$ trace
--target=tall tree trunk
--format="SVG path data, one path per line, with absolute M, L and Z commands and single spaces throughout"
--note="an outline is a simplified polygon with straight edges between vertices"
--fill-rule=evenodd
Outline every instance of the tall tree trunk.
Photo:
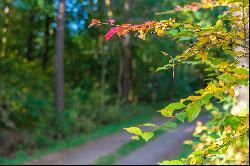
M 121 85 L 122 83 L 122 91 L 121 95 L 122 101 L 123 104 L 127 104 L 129 101 L 129 96 L 131 81 L 131 76 L 132 62 L 131 64 L 132 58 L 130 46 L 130 36 L 128 35 L 126 35 L 122 42 L 123 46 L 122 63 L 123 63 L 122 76 Z M 131 1 L 129 0 L 125 0 L 124 7 L 125 14 L 123 15 L 125 16 L 124 18 L 127 23 L 129 20 L 130 5 Z
M 104 53 L 104 39 L 103 41 L 104 36 L 100 34 L 98 37 L 98 44 L 99 56 L 101 56 L 101 74 L 100 85 L 101 83 L 100 91 L 101 95 L 100 104 L 100 110 L 103 111 L 105 110 L 105 101 L 106 103 L 105 99 L 106 83 L 107 64 L 107 60 L 108 60 L 106 56 L 107 56 L 106 53 L 106 49 Z
M 5 57 L 6 53 L 7 43 L 7 35 L 9 24 L 9 17 L 10 7 L 10 3 L 8 0 L 5 4 L 4 9 L 4 20 L 2 33 L 2 37 L 1 42 L 2 42 L 1 53 L 1 57 Z
M 49 36 L 50 38 L 49 31 L 51 19 L 49 15 L 50 14 L 46 14 L 45 25 L 45 31 L 44 46 L 44 50 L 42 64 L 43 70 L 46 71 L 47 69 L 48 58 L 49 48 Z
M 118 41 L 119 45 L 117 46 L 118 48 L 117 47 L 118 53 L 116 54 L 120 55 L 119 58 L 119 67 L 118 74 L 117 85 L 118 93 L 117 102 L 116 102 L 118 106 L 120 104 L 121 100 L 123 86 L 122 85 L 123 68 L 123 58 L 122 53 L 123 55 L 121 48 L 118 46 L 122 45 L 120 40 Z
M 63 110 L 64 104 L 64 75 L 63 77 L 64 69 L 63 63 L 64 49 L 64 30 L 65 4 L 65 0 L 60 0 L 59 2 L 57 18 L 56 40 L 56 48 L 55 67 L 55 101 L 56 111 L 59 112 Z
M 34 32 L 33 33 L 34 27 L 34 20 L 35 18 L 34 13 L 32 9 L 30 9 L 29 14 L 29 19 L 30 27 L 31 25 L 30 31 L 28 35 L 27 42 L 27 55 L 26 55 L 29 62 L 33 57 L 33 46 Z
M 101 95 L 100 106 L 100 110 L 103 111 L 105 110 L 106 98 L 105 99 L 106 84 L 106 80 L 107 68 L 108 58 L 110 51 L 110 47 L 109 43 L 107 47 L 104 47 L 103 35 L 99 35 L 98 42 L 98 49 L 101 50 L 105 51 L 98 55 L 101 55 L 101 67 L 102 65 L 101 74 Z M 113 15 L 111 8 L 111 4 L 110 0 L 105 0 L 105 4 L 107 12 L 107 15 L 109 19 L 111 19 Z M 109 54 L 106 54 L 107 53 Z

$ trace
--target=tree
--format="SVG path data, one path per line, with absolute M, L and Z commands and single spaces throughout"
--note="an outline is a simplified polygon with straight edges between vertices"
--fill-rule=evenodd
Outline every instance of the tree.
M 125 38 L 122 41 L 123 51 L 121 60 L 122 60 L 121 64 L 122 66 L 121 83 L 121 97 L 122 103 L 126 103 L 125 104 L 129 102 L 129 94 L 131 83 L 131 81 L 132 57 L 130 46 L 130 36 L 127 34 Z M 129 16 L 131 5 L 131 1 L 129 0 L 125 0 L 124 3 L 124 20 L 129 23 L 129 19 L 130 15 Z
M 33 57 L 34 40 L 34 34 L 33 30 L 34 32 L 35 15 L 32 7 L 29 11 L 29 21 L 31 29 L 28 35 L 27 40 L 27 55 L 26 55 L 28 60 L 30 61 Z
M 194 150 L 188 157 L 180 160 L 165 161 L 160 163 L 164 165 L 201 164 L 209 164 L 221 162 L 232 164 L 237 164 L 248 163 L 248 152 L 244 148 L 248 147 L 249 115 L 249 108 L 243 108 L 236 112 L 231 112 L 230 107 L 224 111 L 220 111 L 217 107 L 218 104 L 223 103 L 229 106 L 235 104 L 231 100 L 236 100 L 235 93 L 236 86 L 249 86 L 249 67 L 245 65 L 239 65 L 242 58 L 246 58 L 249 62 L 249 50 L 246 44 L 249 39 L 249 30 L 246 28 L 249 23 L 249 2 L 245 0 L 228 0 L 204 1 L 202 0 L 200 4 L 196 2 L 183 7 L 179 6 L 169 12 L 177 12 L 187 10 L 196 12 L 202 8 L 206 9 L 226 6 L 227 8 L 218 18 L 217 22 L 214 26 L 197 24 L 190 21 L 178 21 L 174 18 L 158 21 L 149 21 L 139 25 L 124 24 L 118 25 L 114 25 L 106 35 L 106 39 L 110 39 L 115 33 L 119 36 L 125 36 L 130 32 L 135 32 L 139 38 L 146 40 L 146 35 L 151 32 L 159 36 L 164 36 L 168 35 L 177 41 L 190 46 L 179 55 L 172 57 L 168 64 L 157 69 L 157 71 L 164 71 L 170 69 L 174 71 L 175 66 L 182 64 L 186 62 L 193 64 L 200 64 L 206 66 L 207 86 L 195 92 L 197 94 L 181 100 L 179 102 L 171 103 L 163 109 L 159 111 L 163 116 L 172 119 L 159 126 L 152 124 L 146 126 L 153 128 L 143 132 L 139 127 L 124 128 L 128 132 L 134 134 L 133 139 L 137 140 L 141 138 L 147 141 L 154 137 L 154 132 L 160 128 L 172 128 L 177 126 L 175 119 L 181 122 L 187 121 L 191 122 L 199 116 L 203 107 L 212 114 L 213 119 L 206 124 L 199 122 L 194 134 L 199 135 L 200 141 L 193 144 Z M 228 158 L 227 149 L 241 154 L 242 159 L 232 158 Z M 91 25 L 102 25 L 101 20 L 94 20 Z M 214 53 L 219 49 L 224 52 L 220 54 Z M 234 12 L 242 12 L 242 15 L 235 15 Z M 224 161 L 220 161 L 219 156 L 224 156 Z M 234 49 L 239 46 L 245 51 Z M 168 56 L 168 52 L 163 52 L 164 56 Z M 235 22 L 240 22 L 236 28 Z
M 45 31 L 44 44 L 44 49 L 42 63 L 43 70 L 46 71 L 48 66 L 48 59 L 49 49 L 50 51 L 49 47 L 50 35 L 49 31 L 50 29 L 50 25 L 52 21 L 52 19 L 50 15 L 50 12 L 52 11 L 46 11 L 45 22 L 44 26 L 45 30 L 43 31 Z M 52 2 L 47 0 L 45 6 L 46 8 L 50 8 L 51 4 L 51 3 Z
M 60 112 L 61 111 L 63 110 L 64 105 L 64 101 L 63 97 L 64 93 L 64 84 L 63 71 L 64 73 L 63 64 L 64 45 L 64 26 L 65 4 L 65 0 L 60 0 L 58 6 L 57 22 L 56 37 L 56 48 L 55 67 L 55 99 L 56 111 Z

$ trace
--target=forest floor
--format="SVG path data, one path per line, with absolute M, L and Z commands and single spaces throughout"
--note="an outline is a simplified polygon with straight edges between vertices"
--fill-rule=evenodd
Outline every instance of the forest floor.
M 125 165 L 137 165 L 135 164 L 151 165 L 155 164 L 160 161 L 168 159 L 173 159 L 179 154 L 183 151 L 183 141 L 192 137 L 192 134 L 196 126 L 195 122 L 190 124 L 186 123 L 180 125 L 176 128 L 162 134 L 161 134 L 147 143 L 124 156 L 118 159 L 112 164 Z M 84 165 L 95 164 L 97 160 L 110 154 L 114 154 L 120 147 L 130 142 L 131 135 L 122 130 L 117 133 L 94 140 L 86 143 L 76 148 L 67 149 L 60 152 L 48 155 L 36 160 L 30 162 L 24 163 L 27 165 L 36 165 L 40 164 L 45 165 L 56 165 L 60 164 L 69 165 L 69 164 Z M 156 118 L 151 121 L 159 123 L 163 121 L 163 119 Z M 196 119 L 204 122 L 208 118 L 205 116 L 201 116 L 203 117 Z

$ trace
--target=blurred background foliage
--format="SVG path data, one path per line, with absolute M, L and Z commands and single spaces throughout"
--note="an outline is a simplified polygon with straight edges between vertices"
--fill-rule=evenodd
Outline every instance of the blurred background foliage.
M 116 122 L 127 120 L 139 114 L 150 112 L 148 105 L 153 103 L 168 102 L 182 97 L 186 97 L 205 85 L 203 66 L 183 65 L 175 70 L 175 78 L 172 77 L 172 71 L 162 72 L 156 72 L 157 67 L 162 66 L 169 61 L 169 57 L 161 55 L 161 51 L 166 51 L 173 57 L 185 49 L 184 45 L 177 44 L 168 37 L 158 38 L 152 35 L 142 42 L 134 36 L 131 36 L 129 47 L 132 56 L 131 61 L 131 72 L 128 103 L 123 103 L 119 92 L 119 84 L 120 68 L 122 64 L 122 56 L 124 49 L 121 42 L 115 38 L 107 42 L 103 42 L 103 37 L 107 29 L 87 28 L 92 18 L 97 18 L 101 20 L 108 20 L 107 11 L 104 0 L 66 0 L 65 49 L 64 65 L 65 83 L 65 110 L 59 114 L 54 111 L 54 67 L 56 14 L 58 1 L 44 0 L 1 0 L 0 5 L 0 24 L 1 52 L 5 52 L 0 58 L 0 155 L 10 156 L 20 149 L 33 149 L 48 146 L 49 140 L 62 139 L 81 133 L 88 133 L 102 126 Z M 187 11 L 165 15 L 155 15 L 156 12 L 171 10 L 177 5 L 182 5 L 193 2 L 189 0 L 178 0 L 174 1 L 164 0 L 140 0 L 132 1 L 128 18 L 124 17 L 124 0 L 111 1 L 111 8 L 114 18 L 118 23 L 122 23 L 126 20 L 131 23 L 142 23 L 148 20 L 158 20 L 174 17 L 180 20 L 190 20 L 213 25 L 222 9 L 209 10 L 194 12 Z M 103 80 L 103 72 L 105 72 L 105 79 Z M 139 109 L 133 107 L 140 105 Z

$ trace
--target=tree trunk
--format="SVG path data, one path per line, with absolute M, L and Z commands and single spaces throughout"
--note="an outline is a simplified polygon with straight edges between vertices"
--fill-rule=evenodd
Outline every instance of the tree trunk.
M 34 27 L 34 20 L 35 18 L 33 10 L 31 9 L 29 12 L 29 22 L 31 27 L 30 30 L 27 40 L 27 53 L 26 57 L 27 55 L 27 60 L 30 61 L 33 57 L 33 46 L 34 32 L 33 33 Z
M 107 70 L 108 56 L 110 55 L 106 53 L 110 53 L 110 45 L 104 46 L 104 39 L 103 41 L 104 36 L 103 35 L 99 35 L 98 42 L 98 49 L 103 51 L 102 52 L 102 53 L 98 55 L 101 55 L 101 67 L 102 65 L 101 74 L 101 95 L 100 106 L 100 110 L 103 111 L 105 110 L 106 102 L 106 94 L 105 96 L 106 88 L 106 80 Z M 105 4 L 107 12 L 107 15 L 109 19 L 111 19 L 113 15 L 111 8 L 111 5 L 110 0 L 105 0 Z
M 65 0 L 60 0 L 59 2 L 57 18 L 56 40 L 56 48 L 55 67 L 55 101 L 56 111 L 59 112 L 63 110 L 64 104 L 64 80 L 63 75 L 64 69 L 63 65 L 64 47 L 64 26 L 65 4 Z
M 123 88 L 121 87 L 123 87 L 122 84 L 123 68 L 123 60 L 122 51 L 119 46 L 122 45 L 120 40 L 117 42 L 120 44 L 116 47 L 118 47 L 117 51 L 118 49 L 118 55 L 120 55 L 119 58 L 119 68 L 118 73 L 117 86 L 118 92 L 117 103 L 116 101 L 117 105 L 119 105 L 121 101 L 122 91 Z
M 106 85 L 106 81 L 107 65 L 107 60 L 108 60 L 106 56 L 107 56 L 106 54 L 106 50 L 104 50 L 104 39 L 103 41 L 104 36 L 103 35 L 99 35 L 98 38 L 98 53 L 99 51 L 98 55 L 101 56 L 101 70 L 100 89 L 101 96 L 100 103 L 100 110 L 103 111 L 105 110 L 105 105 L 106 101 L 105 97 Z
M 131 79 L 131 53 L 130 49 L 129 44 L 130 39 L 128 38 L 131 36 L 127 35 L 123 40 L 123 58 L 122 57 L 123 65 L 122 82 L 122 103 L 127 104 L 129 101 L 129 95 Z
M 123 66 L 122 72 L 122 76 L 121 85 L 122 89 L 121 94 L 122 103 L 125 104 L 127 104 L 129 101 L 129 96 L 131 81 L 131 65 L 132 57 L 130 47 L 130 36 L 128 35 L 126 35 L 122 42 L 123 46 L 122 63 L 123 63 L 122 68 Z M 124 18 L 127 23 L 129 20 L 130 4 L 131 3 L 130 0 L 125 0 L 124 7 L 125 14 L 123 15 L 125 16 Z

